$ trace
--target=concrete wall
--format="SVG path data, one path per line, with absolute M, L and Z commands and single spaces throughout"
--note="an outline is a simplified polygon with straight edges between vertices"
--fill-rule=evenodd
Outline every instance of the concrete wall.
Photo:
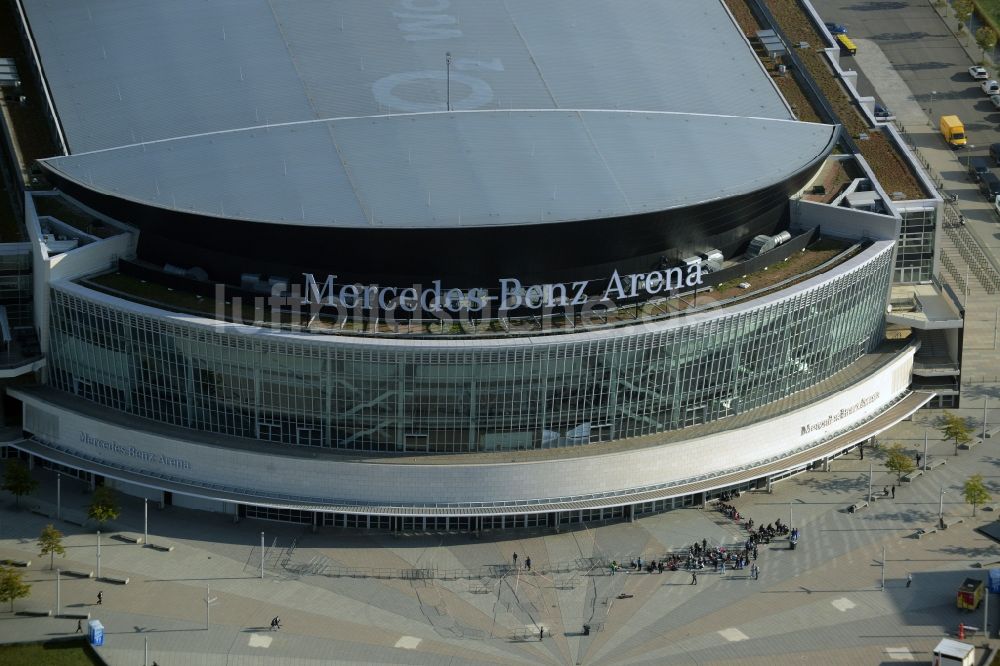
M 42 352 L 48 354 L 49 330 L 49 284 L 54 281 L 74 279 L 114 267 L 118 257 L 134 255 L 136 238 L 131 234 L 125 233 L 83 245 L 71 251 L 50 256 L 41 238 L 42 233 L 33 196 L 48 196 L 29 193 L 25 193 L 25 221 L 27 233 L 32 246 L 33 290 L 35 324 Z
M 11 391 L 25 403 L 25 429 L 68 451 L 110 466 L 191 483 L 223 486 L 236 492 L 266 496 L 286 495 L 301 501 L 372 504 L 444 504 L 552 499 L 643 488 L 688 480 L 781 457 L 828 439 L 877 414 L 909 387 L 913 351 L 907 352 L 852 388 L 793 412 L 740 430 L 640 450 L 533 462 L 474 464 L 400 464 L 391 462 L 353 462 L 329 456 L 323 451 L 300 451 L 298 456 L 283 456 L 276 445 L 273 454 L 237 450 L 155 435 L 101 422 L 44 402 L 31 395 Z
M 893 217 L 842 207 L 837 207 L 826 204 L 799 199 L 790 201 L 791 221 L 793 227 L 808 228 L 819 225 L 821 235 L 854 239 L 867 238 L 875 240 L 896 240 L 898 236 L 899 221 Z

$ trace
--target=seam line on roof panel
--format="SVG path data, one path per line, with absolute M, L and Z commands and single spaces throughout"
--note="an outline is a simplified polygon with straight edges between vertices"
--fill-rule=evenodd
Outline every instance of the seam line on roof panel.
M 280 36 L 282 44 L 289 56 L 293 68 L 302 87 L 303 94 L 313 114 L 315 119 L 321 118 L 321 114 L 317 112 L 317 110 L 310 95 L 304 78 L 299 70 L 295 56 L 290 47 L 284 31 L 283 26 L 272 4 L 271 0 L 267 0 L 267 5 L 269 10 L 273 16 L 276 28 Z
M 628 210 L 633 213 L 636 212 L 632 204 L 627 195 L 622 188 L 614 172 L 606 161 L 605 157 L 596 142 L 591 132 L 582 111 L 575 111 L 581 123 L 593 149 L 599 157 L 603 166 L 607 170 L 608 174 L 625 203 Z
M 315 123 L 354 120 L 373 120 L 403 116 L 447 115 L 464 114 L 557 113 L 589 112 L 607 114 L 638 114 L 668 116 L 682 116 L 758 120 L 771 123 L 792 123 L 800 125 L 824 125 L 833 126 L 826 123 L 808 123 L 794 119 L 772 118 L 761 116 L 736 116 L 732 115 L 667 111 L 650 111 L 627 109 L 604 109 L 533 108 L 529 109 L 486 109 L 418 112 L 376 114 L 368 116 L 346 116 L 330 118 L 319 118 L 279 123 L 272 123 L 170 137 L 75 153 L 70 155 L 45 158 L 39 161 L 52 161 L 68 157 L 96 154 L 131 148 L 146 147 L 162 143 L 242 132 L 290 127 Z
M 524 46 L 532 65 L 535 69 L 546 91 L 549 95 L 555 108 L 559 108 L 559 104 L 539 67 L 529 45 L 525 39 L 514 17 L 510 11 L 506 0 L 504 2 L 504 9 L 511 21 L 511 25 Z
M 357 202 L 362 215 L 368 222 L 370 226 L 375 226 L 374 211 L 369 211 L 366 207 L 356 183 L 350 166 L 344 157 L 342 153 L 335 135 L 334 123 L 327 123 L 327 131 L 345 175 Z

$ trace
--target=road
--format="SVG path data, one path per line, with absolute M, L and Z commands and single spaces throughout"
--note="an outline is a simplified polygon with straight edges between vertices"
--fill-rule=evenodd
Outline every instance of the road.
M 910 140 L 931 163 L 932 171 L 944 181 L 944 190 L 959 197 L 961 210 L 970 223 L 970 230 L 993 256 L 995 265 L 1000 264 L 1000 230 L 993 207 L 966 176 L 967 157 L 988 155 L 990 144 L 1000 140 L 997 130 L 1000 114 L 967 71 L 978 51 L 965 49 L 928 0 L 872 1 L 814 0 L 813 5 L 824 20 L 846 24 L 859 49 L 856 58 L 841 58 L 841 66 L 859 70 L 859 89 L 862 94 L 875 96 L 894 112 L 899 122 L 909 133 Z M 949 114 L 957 115 L 965 122 L 970 148 L 954 152 L 948 150 L 937 130 L 938 117 Z

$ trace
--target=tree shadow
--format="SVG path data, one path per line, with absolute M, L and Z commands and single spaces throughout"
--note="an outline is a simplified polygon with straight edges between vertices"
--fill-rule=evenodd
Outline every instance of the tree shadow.
M 971 384 L 963 388 L 963 396 L 967 398 L 1000 398 L 1000 386 L 989 386 L 982 384 Z
M 903 9 L 908 7 L 907 2 L 883 0 L 869 0 L 871 1 L 858 3 L 846 6 L 845 9 L 853 11 L 880 11 L 898 9 Z
M 907 63 L 896 64 L 894 68 L 899 71 L 921 71 L 951 68 L 955 66 L 954 63 L 935 61 L 925 61 L 927 62 L 905 64 Z M 965 97 L 968 96 L 959 93 L 955 97 Z M 940 94 L 936 97 L 941 98 L 945 96 Z
M 981 546 L 977 547 L 967 546 L 949 545 L 935 550 L 944 554 L 961 556 L 971 559 L 977 559 L 985 557 L 995 557 L 1000 553 L 1000 549 L 995 545 Z

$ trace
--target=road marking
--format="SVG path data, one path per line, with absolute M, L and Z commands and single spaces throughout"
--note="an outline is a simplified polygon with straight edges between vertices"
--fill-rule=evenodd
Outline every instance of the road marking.
M 269 636 L 255 633 L 251 633 L 248 643 L 248 647 L 261 648 L 268 648 L 272 642 L 273 638 Z
M 734 642 L 745 640 L 749 638 L 747 635 L 737 628 L 730 628 L 718 631 L 721 636 L 729 641 Z
M 838 611 L 844 612 L 857 606 L 855 603 L 846 598 L 840 598 L 830 602 Z
M 891 659 L 899 661 L 914 661 L 913 656 L 907 647 L 896 647 L 894 648 L 885 648 L 886 653 Z
M 421 638 L 409 636 L 403 636 L 395 643 L 394 647 L 404 649 L 416 649 L 418 645 L 422 642 Z

